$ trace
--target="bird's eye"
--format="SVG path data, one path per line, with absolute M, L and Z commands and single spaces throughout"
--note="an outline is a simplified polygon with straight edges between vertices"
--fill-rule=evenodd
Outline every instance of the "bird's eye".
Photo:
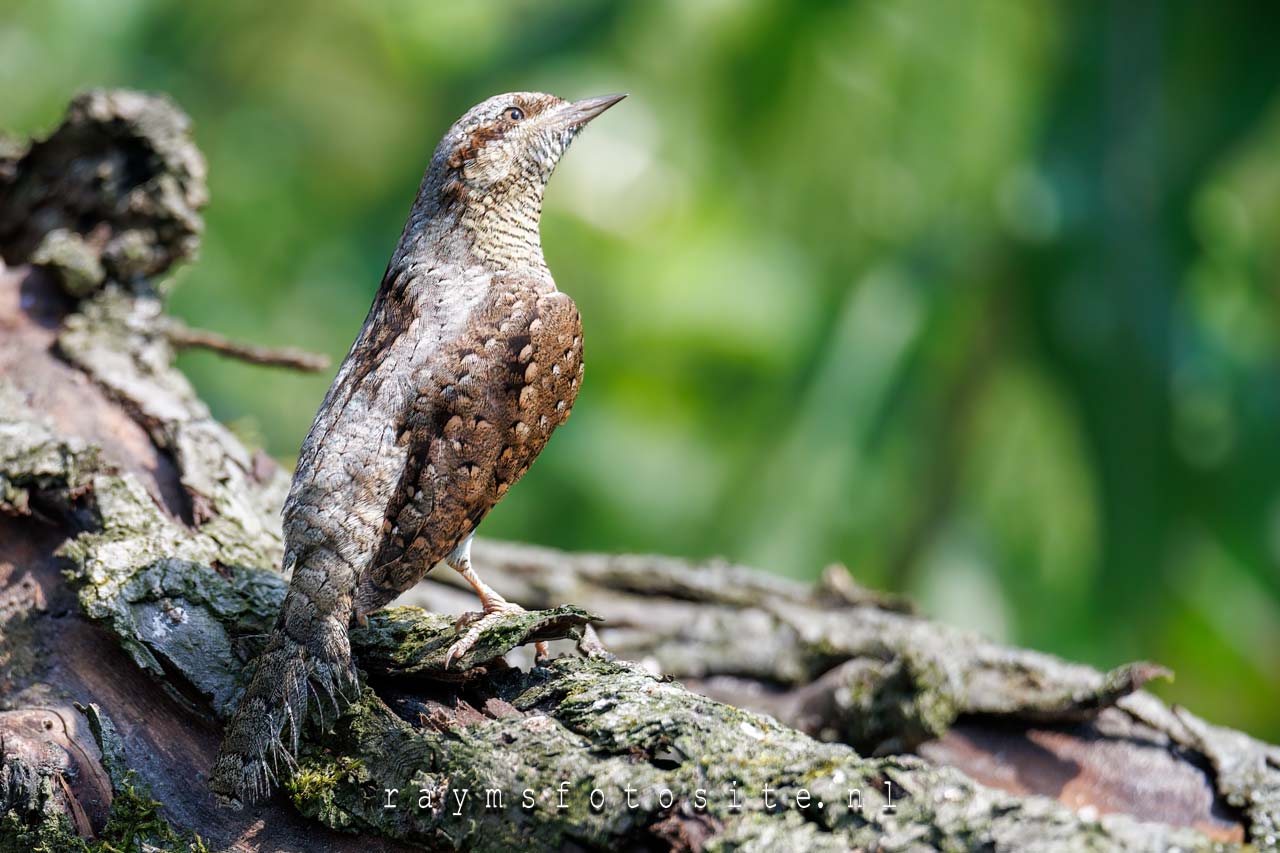
M 511 122 L 519 121 L 525 118 L 524 112 L 519 107 L 511 107 L 506 112 L 506 116 Z

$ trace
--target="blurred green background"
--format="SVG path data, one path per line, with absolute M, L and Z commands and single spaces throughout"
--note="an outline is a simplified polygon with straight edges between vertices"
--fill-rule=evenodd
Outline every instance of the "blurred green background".
M 168 91 L 191 115 L 210 166 L 211 198 L 201 259 L 181 272 L 172 307 L 192 323 L 256 342 L 300 345 L 341 359 L 363 319 L 429 156 L 447 125 L 471 104 L 501 90 L 540 89 L 571 98 L 623 90 L 633 95 L 580 138 L 550 184 L 543 222 L 544 249 L 560 287 L 576 298 L 585 319 L 588 373 L 574 416 L 482 532 L 563 547 L 720 555 L 804 580 L 841 561 L 864 583 L 910 593 L 934 616 L 1104 667 L 1148 657 L 1178 671 L 1158 692 L 1211 718 L 1280 741 L 1280 55 L 1275 4 L 1170 2 L 758 2 L 370 3 L 0 0 L 0 126 L 25 134 L 52 128 L 72 93 L 93 85 Z M 331 377 L 305 377 L 193 354 L 182 362 L 216 413 L 290 463 Z

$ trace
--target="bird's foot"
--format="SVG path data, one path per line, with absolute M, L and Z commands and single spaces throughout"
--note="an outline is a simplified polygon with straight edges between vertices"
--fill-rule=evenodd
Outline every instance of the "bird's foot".
M 485 602 L 486 606 L 484 613 L 471 612 L 463 614 L 456 623 L 456 627 L 468 626 L 466 633 L 451 645 L 445 654 L 444 669 L 449 669 L 453 662 L 461 658 L 471 650 L 484 632 L 510 615 L 524 613 L 525 609 L 516 604 L 500 599 L 496 600 L 490 599 Z M 548 648 L 546 642 L 540 641 L 535 644 L 535 661 L 539 663 L 548 656 Z

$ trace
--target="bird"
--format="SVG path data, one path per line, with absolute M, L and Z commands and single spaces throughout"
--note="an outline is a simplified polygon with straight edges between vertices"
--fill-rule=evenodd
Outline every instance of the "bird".
M 539 226 L 545 186 L 569 145 L 587 124 L 626 96 L 619 94 L 569 101 L 536 91 L 493 96 L 473 107 L 452 125 L 435 149 L 365 322 L 335 376 L 304 441 L 283 511 L 284 565 L 293 574 L 281 610 L 223 739 L 208 782 L 222 804 L 237 808 L 269 794 L 280 763 L 292 764 L 308 716 L 343 711 L 359 688 L 347 630 L 403 593 L 441 561 L 459 572 L 480 598 L 482 611 L 446 653 L 446 667 L 461 658 L 493 622 L 518 609 L 480 578 L 471 562 L 471 545 L 478 525 L 527 470 L 573 407 L 583 376 L 582 319 L 572 299 L 558 290 L 543 255 Z

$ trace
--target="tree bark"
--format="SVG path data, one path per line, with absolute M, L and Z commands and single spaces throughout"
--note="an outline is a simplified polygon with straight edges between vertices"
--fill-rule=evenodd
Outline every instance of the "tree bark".
M 531 609 L 488 631 L 460 668 L 442 669 L 443 652 L 458 633 L 452 614 L 473 606 L 451 572 L 436 573 L 404 598 L 415 605 L 381 612 L 351 635 L 365 690 L 351 709 L 312 728 L 275 798 L 245 813 L 218 809 L 204 784 L 221 732 L 284 592 L 278 513 L 288 475 L 217 423 L 173 363 L 175 347 L 211 340 L 225 353 L 271 364 L 314 367 L 305 353 L 276 353 L 186 329 L 164 314 L 161 273 L 195 252 L 206 194 L 203 163 L 181 111 L 164 99 L 129 92 L 93 92 L 75 99 L 63 124 L 46 140 L 0 147 L 0 737 L 0 849 L 107 849 L 353 850 L 438 848 L 635 849 L 1214 849 L 1243 842 L 1273 848 L 1280 833 L 1280 750 L 1163 704 L 1140 687 L 1163 669 L 1139 662 L 1104 673 L 1031 651 L 1008 648 L 918 617 L 906 603 L 860 588 L 837 566 L 812 588 L 722 563 L 693 564 L 663 557 L 569 554 L 507 543 L 478 543 L 474 559 L 503 593 Z M 553 639 L 560 655 L 542 666 L 511 666 L 536 639 Z M 593 620 L 612 655 L 578 639 Z

